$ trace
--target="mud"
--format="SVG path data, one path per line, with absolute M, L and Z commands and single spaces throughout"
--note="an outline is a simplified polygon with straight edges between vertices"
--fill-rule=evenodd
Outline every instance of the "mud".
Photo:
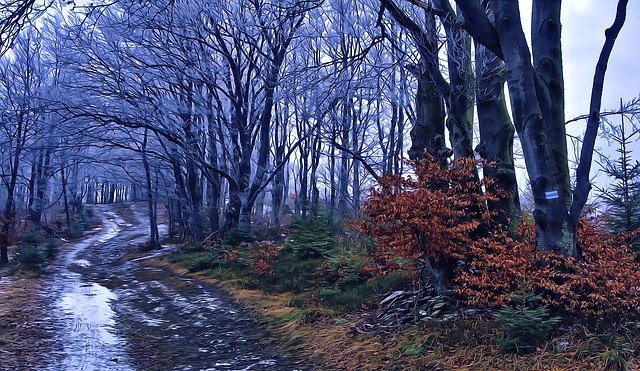
M 53 328 L 51 349 L 37 369 L 54 370 L 257 370 L 261 369 L 282 370 L 309 369 L 266 345 L 261 325 L 228 296 L 214 286 L 175 274 L 161 267 L 144 266 L 140 261 L 172 250 L 170 246 L 161 251 L 142 255 L 135 253 L 146 239 L 147 227 L 142 206 L 130 205 L 117 207 L 97 206 L 94 213 L 103 216 L 103 225 L 90 236 L 81 241 L 69 244 L 42 283 L 42 299 L 47 305 L 46 316 L 41 321 L 44 328 Z

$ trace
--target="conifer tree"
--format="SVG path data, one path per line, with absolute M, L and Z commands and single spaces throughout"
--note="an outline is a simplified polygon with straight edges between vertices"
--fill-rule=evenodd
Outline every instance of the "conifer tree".
M 633 125 L 627 127 L 630 120 L 622 112 L 620 127 L 612 127 L 610 139 L 617 144 L 616 150 L 618 157 L 614 159 L 603 158 L 602 167 L 605 174 L 614 180 L 610 186 L 599 191 L 599 195 L 606 207 L 608 218 L 608 226 L 613 233 L 619 233 L 632 232 L 640 227 L 640 163 L 637 159 L 633 162 L 631 145 L 640 135 L 640 130 Z M 633 236 L 631 242 L 637 251 L 640 246 L 640 238 Z M 621 112 L 623 111 L 621 102 Z

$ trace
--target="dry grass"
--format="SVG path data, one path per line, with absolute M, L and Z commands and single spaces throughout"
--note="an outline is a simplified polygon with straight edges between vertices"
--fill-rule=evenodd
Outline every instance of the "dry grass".
M 288 306 L 291 294 L 266 294 L 259 291 L 242 288 L 232 281 L 221 282 L 207 276 L 206 271 L 193 274 L 178 265 L 155 259 L 149 263 L 172 269 L 176 273 L 194 277 L 221 287 L 237 300 L 254 311 L 269 324 L 273 341 L 289 352 L 300 354 L 323 370 L 589 370 L 616 369 L 614 362 L 607 365 L 607 356 L 613 357 L 607 350 L 613 347 L 605 340 L 596 345 L 593 340 L 597 335 L 589 330 L 589 326 L 576 325 L 562 331 L 548 342 L 545 348 L 526 355 L 513 355 L 502 352 L 496 342 L 501 333 L 495 322 L 486 316 L 477 315 L 466 317 L 462 316 L 446 323 L 437 322 L 403 331 L 384 335 L 370 333 L 360 334 L 354 330 L 365 314 L 355 314 L 339 317 L 331 312 L 312 307 L 306 308 L 292 308 Z M 630 323 L 628 331 L 617 329 L 620 334 L 630 333 L 625 339 L 632 352 L 626 365 L 628 370 L 640 370 L 640 326 Z
M 41 288 L 41 280 L 36 278 L 29 278 L 14 276 L 9 278 L 5 277 L 0 285 L 0 364 L 3 369 L 31 369 L 37 365 L 44 364 L 45 355 L 53 352 L 55 347 L 51 335 L 53 328 L 47 328 L 41 318 L 44 318 L 46 314 L 43 303 L 39 295 Z

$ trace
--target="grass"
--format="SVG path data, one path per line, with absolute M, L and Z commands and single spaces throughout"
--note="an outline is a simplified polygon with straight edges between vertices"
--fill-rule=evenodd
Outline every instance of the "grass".
M 304 228 L 303 232 L 291 231 L 287 240 L 277 247 L 254 243 L 240 247 L 219 245 L 208 251 L 191 251 L 169 256 L 168 261 L 174 264 L 173 268 L 195 273 L 202 279 L 220 283 L 229 293 L 254 310 L 267 323 L 276 343 L 290 351 L 300 353 L 323 369 L 397 370 L 456 369 L 464 368 L 505 370 L 520 369 L 637 369 L 640 365 L 640 323 L 629 320 L 601 321 L 595 325 L 587 321 L 565 321 L 562 325 L 543 308 L 523 306 L 503 309 L 497 316 L 490 313 L 470 315 L 458 314 L 444 319 L 437 316 L 396 330 L 384 328 L 362 333 L 362 324 L 377 316 L 376 307 L 384 294 L 410 287 L 411 279 L 399 272 L 376 278 L 366 272 L 367 241 L 337 236 L 330 225 L 318 226 L 322 221 L 315 220 L 309 225 L 299 224 L 294 228 Z M 434 312 L 439 311 L 445 304 L 426 298 L 424 302 L 415 302 Z M 265 263 L 260 269 L 256 269 L 259 260 Z
M 354 333 L 354 328 L 371 314 L 362 310 L 361 302 L 375 303 L 377 298 L 353 293 L 369 290 L 371 295 L 393 287 L 393 276 L 387 278 L 388 282 L 369 280 L 365 284 L 343 291 L 319 279 L 314 289 L 296 293 L 292 292 L 276 293 L 248 288 L 247 282 L 255 280 L 256 276 L 246 276 L 251 269 L 231 270 L 223 264 L 219 267 L 199 272 L 201 279 L 218 279 L 228 277 L 221 283 L 228 292 L 251 308 L 268 323 L 276 343 L 290 351 L 300 354 L 323 369 L 397 370 L 452 369 L 464 368 L 504 370 L 523 369 L 535 370 L 548 369 L 637 369 L 640 365 L 640 324 L 633 322 L 602 324 L 595 328 L 589 322 L 564 326 L 545 342 L 541 343 L 528 354 L 512 354 L 503 352 L 500 342 L 504 330 L 491 314 L 455 317 L 448 321 L 432 321 L 398 331 L 382 333 Z M 222 277 L 219 272 L 227 272 Z
M 379 302 L 380 296 L 393 291 L 405 288 L 411 281 L 402 273 L 396 272 L 378 279 L 371 279 L 343 290 L 339 288 L 329 287 L 331 288 L 322 288 L 318 290 L 318 295 L 321 304 L 338 311 L 346 313 L 351 312 L 375 305 Z

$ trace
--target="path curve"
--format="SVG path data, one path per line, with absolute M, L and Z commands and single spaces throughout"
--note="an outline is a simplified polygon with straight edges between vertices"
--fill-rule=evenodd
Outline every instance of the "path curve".
M 178 276 L 166 269 L 141 265 L 140 259 L 126 259 L 146 238 L 148 228 L 142 205 L 101 205 L 94 208 L 95 213 L 102 216 L 103 225 L 83 240 L 66 245 L 43 284 L 43 297 L 50 307 L 45 321 L 55 328 L 55 341 L 59 350 L 49 356 L 49 362 L 41 368 L 48 370 L 285 370 L 305 369 L 276 353 L 271 347 L 264 345 L 259 324 L 230 298 L 214 286 L 188 278 Z

